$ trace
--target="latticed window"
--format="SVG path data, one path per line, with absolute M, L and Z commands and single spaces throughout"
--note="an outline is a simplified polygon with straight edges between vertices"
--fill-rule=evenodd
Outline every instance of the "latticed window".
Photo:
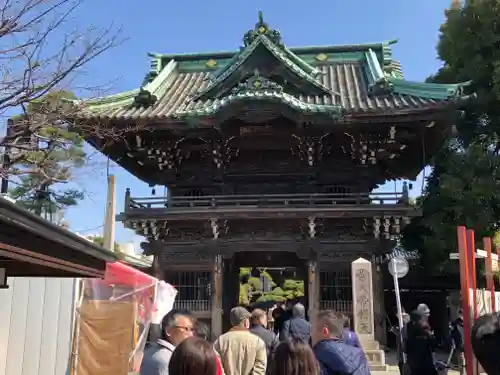
M 210 311 L 211 303 L 211 273 L 208 271 L 171 271 L 167 277 L 167 281 L 177 289 L 178 293 L 174 307 L 179 308 L 185 308 L 194 311 Z
M 320 299 L 321 309 L 329 309 L 348 314 L 352 314 L 352 281 L 350 269 L 347 268 L 339 270 L 326 270 L 320 272 Z

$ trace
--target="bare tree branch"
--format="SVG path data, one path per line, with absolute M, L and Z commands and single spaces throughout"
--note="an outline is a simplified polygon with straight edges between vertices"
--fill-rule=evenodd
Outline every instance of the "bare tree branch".
M 44 129 L 50 128 L 68 132 L 72 129 L 81 134 L 109 135 L 118 138 L 121 131 L 113 130 L 98 130 L 102 125 L 79 123 L 77 128 L 67 120 L 75 117 L 75 113 L 80 109 L 62 95 L 44 100 L 54 92 L 72 93 L 75 89 L 72 85 L 75 77 L 82 73 L 82 68 L 92 60 L 121 42 L 119 38 L 121 30 L 111 25 L 103 30 L 98 29 L 93 26 L 72 27 L 78 12 L 85 0 L 1 0 L 0 9 L 0 115 L 4 115 L 14 110 L 21 114 L 8 121 L 7 133 L 0 141 L 0 146 L 10 159 L 8 163 L 0 167 L 0 177 L 5 178 L 14 178 L 24 175 L 34 175 L 44 185 L 66 182 L 71 175 L 71 167 L 63 163 L 54 169 L 57 164 L 53 159 L 54 152 L 70 146 L 69 140 L 59 136 L 57 131 L 43 135 Z M 82 20 L 81 25 L 88 25 L 88 20 Z

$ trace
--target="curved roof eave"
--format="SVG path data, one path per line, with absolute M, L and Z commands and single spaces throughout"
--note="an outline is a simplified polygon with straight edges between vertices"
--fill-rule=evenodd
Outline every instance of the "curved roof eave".
M 175 118 L 180 118 L 194 116 L 210 116 L 215 114 L 221 110 L 236 102 L 254 100 L 272 100 L 277 101 L 294 109 L 305 114 L 322 114 L 331 115 L 335 117 L 340 117 L 344 111 L 343 107 L 331 105 L 326 105 L 308 104 L 303 102 L 289 94 L 263 90 L 229 95 L 221 100 L 219 100 L 212 104 L 198 109 L 183 111 L 179 111 L 174 114 Z

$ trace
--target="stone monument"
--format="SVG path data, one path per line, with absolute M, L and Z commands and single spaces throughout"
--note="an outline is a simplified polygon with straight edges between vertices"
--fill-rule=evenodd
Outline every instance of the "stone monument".
M 363 258 L 359 258 L 351 264 L 352 278 L 353 312 L 354 331 L 358 334 L 361 343 L 368 360 L 371 370 L 378 371 L 386 371 L 385 355 L 384 351 L 380 349 L 379 344 L 374 337 L 374 314 L 373 287 L 372 266 L 371 262 Z

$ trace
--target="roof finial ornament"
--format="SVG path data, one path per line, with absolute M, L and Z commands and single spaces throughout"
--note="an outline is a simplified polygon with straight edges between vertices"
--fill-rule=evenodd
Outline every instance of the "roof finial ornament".
M 461 8 L 462 4 L 461 0 L 452 0 L 451 7 L 452 10 L 459 10 Z
M 263 13 L 262 11 L 258 11 L 258 21 L 255 25 L 255 31 L 256 31 L 260 34 L 264 34 L 268 31 L 268 27 L 267 23 L 264 22 Z
M 276 30 L 270 29 L 268 25 L 264 20 L 262 11 L 258 11 L 258 21 L 255 25 L 254 29 L 249 31 L 245 34 L 243 39 L 244 41 L 244 45 L 247 46 L 254 42 L 258 38 L 261 36 L 266 38 L 273 43 L 281 46 L 282 45 L 280 33 Z
M 262 11 L 258 11 L 258 18 L 259 24 L 263 24 L 264 23 L 263 18 L 263 13 Z

